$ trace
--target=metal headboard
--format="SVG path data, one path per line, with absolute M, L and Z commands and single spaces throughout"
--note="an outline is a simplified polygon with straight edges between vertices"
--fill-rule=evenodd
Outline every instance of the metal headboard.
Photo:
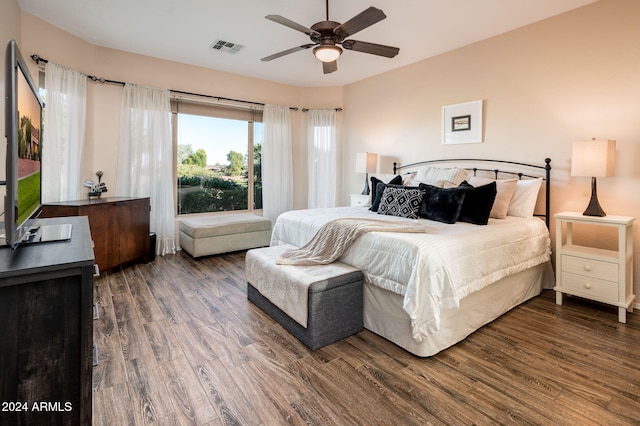
M 443 159 L 429 160 L 403 165 L 399 165 L 395 161 L 393 164 L 393 174 L 399 174 L 403 170 L 408 170 L 419 166 L 437 163 L 449 163 L 468 162 L 509 165 L 523 167 L 525 172 L 506 170 L 501 170 L 497 168 L 461 167 L 473 172 L 475 176 L 478 171 L 489 172 L 493 172 L 496 180 L 500 174 L 505 174 L 518 177 L 520 180 L 524 177 L 529 178 L 543 178 L 545 185 L 545 214 L 534 214 L 538 217 L 544 217 L 547 228 L 549 227 L 550 219 L 550 174 L 551 168 L 550 164 L 551 158 L 544 158 L 545 165 L 538 165 L 513 161 L 499 160 L 462 158 L 464 159 Z M 534 170 L 544 170 L 544 176 L 532 174 Z

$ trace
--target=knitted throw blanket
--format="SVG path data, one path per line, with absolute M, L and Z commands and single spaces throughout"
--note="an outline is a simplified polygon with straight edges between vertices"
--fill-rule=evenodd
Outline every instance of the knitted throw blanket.
M 276 264 L 287 265 L 309 265 L 328 264 L 333 262 L 341 256 L 357 238 L 368 232 L 426 233 L 426 226 L 417 222 L 413 223 L 398 223 L 375 219 L 351 218 L 341 218 L 329 222 L 323 225 L 307 244 L 300 248 L 284 251 L 276 261 Z

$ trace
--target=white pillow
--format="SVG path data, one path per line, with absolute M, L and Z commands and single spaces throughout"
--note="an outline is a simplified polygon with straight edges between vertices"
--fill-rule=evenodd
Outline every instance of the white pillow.
M 511 200 L 507 214 L 510 216 L 522 217 L 529 218 L 533 216 L 537 201 L 538 196 L 542 181 L 542 179 L 539 178 L 535 179 L 518 180 L 513 196 Z
M 456 186 L 466 180 L 469 174 L 467 170 L 459 168 L 442 168 L 427 166 L 423 166 L 418 169 L 414 180 L 427 184 L 436 185 L 440 182 L 446 181 L 451 182 Z
M 446 180 L 440 180 L 433 182 L 429 182 L 429 183 L 415 179 L 413 179 L 403 182 L 403 186 L 416 187 L 421 184 L 425 184 L 434 186 L 440 188 L 452 188 L 457 187 L 460 185 Z
M 496 196 L 490 215 L 491 218 L 503 219 L 507 216 L 511 200 L 514 194 L 517 184 L 518 179 L 500 179 L 496 180 L 492 179 L 473 176 L 468 181 L 468 183 L 475 187 L 485 185 L 495 181 L 497 192 Z
M 414 185 L 416 173 L 414 172 L 410 172 L 412 173 L 407 173 L 401 174 L 403 182 L 402 185 L 405 186 L 418 186 L 418 182 Z

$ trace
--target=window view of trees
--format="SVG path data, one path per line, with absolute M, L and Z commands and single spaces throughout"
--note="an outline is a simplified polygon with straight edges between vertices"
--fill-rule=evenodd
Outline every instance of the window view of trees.
M 177 194 L 178 214 L 262 209 L 261 172 L 261 155 L 262 124 L 249 121 L 235 120 L 211 117 L 178 114 L 177 167 Z M 249 158 L 250 151 L 254 154 Z

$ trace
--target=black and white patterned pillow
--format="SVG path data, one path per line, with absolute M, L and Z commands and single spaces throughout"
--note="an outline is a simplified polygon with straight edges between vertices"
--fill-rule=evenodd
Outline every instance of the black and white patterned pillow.
M 412 189 L 392 187 L 386 187 L 383 192 L 378 212 L 379 214 L 397 216 L 406 218 L 417 219 L 418 217 L 418 212 L 423 195 L 422 191 L 418 189 Z

